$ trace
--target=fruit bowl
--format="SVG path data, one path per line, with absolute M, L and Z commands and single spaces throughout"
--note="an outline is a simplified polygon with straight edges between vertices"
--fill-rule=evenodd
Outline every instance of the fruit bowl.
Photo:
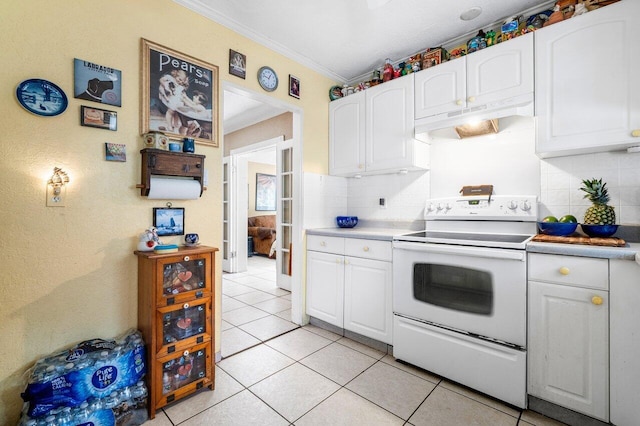
M 619 225 L 593 225 L 581 224 L 582 231 L 587 235 L 591 237 L 610 237 L 616 233 Z
M 570 222 L 538 222 L 538 227 L 541 233 L 546 235 L 559 236 L 566 236 L 572 234 L 576 229 L 578 224 Z
M 358 217 L 356 216 L 337 216 L 336 219 L 337 225 L 341 228 L 352 228 L 356 226 L 358 222 Z

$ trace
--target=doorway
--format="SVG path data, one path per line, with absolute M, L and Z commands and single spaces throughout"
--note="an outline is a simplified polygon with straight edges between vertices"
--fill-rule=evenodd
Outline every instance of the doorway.
M 302 324 L 302 295 L 301 280 L 303 264 L 301 256 L 292 256 L 302 244 L 301 218 L 302 198 L 302 110 L 294 105 L 227 83 L 223 83 L 225 98 L 223 115 L 227 115 L 227 94 L 247 100 L 249 104 L 264 106 L 276 115 L 286 113 L 290 115 L 291 129 L 286 140 L 282 137 L 262 140 L 231 150 L 224 139 L 225 154 L 223 162 L 223 251 L 223 283 L 235 279 L 234 283 L 242 286 L 255 276 L 255 270 L 250 272 L 247 267 L 249 261 L 255 260 L 264 275 L 275 274 L 278 289 L 256 288 L 256 281 L 251 289 L 238 287 L 228 292 L 258 290 L 272 293 L 272 299 L 261 302 L 268 310 L 277 308 L 278 301 L 276 297 L 290 300 L 290 311 L 271 313 L 287 320 L 293 327 Z M 263 164 L 272 163 L 275 157 L 276 208 L 275 238 L 272 249 L 275 259 L 269 259 L 270 256 L 249 256 L 250 245 L 247 238 L 247 227 L 250 199 L 256 199 L 254 192 L 249 195 L 248 182 L 257 178 L 247 174 L 251 163 Z M 251 302 L 252 297 L 268 297 L 258 292 L 244 297 L 240 295 L 231 296 L 225 293 L 223 284 L 222 310 L 223 322 L 221 345 L 225 357 L 224 334 L 231 334 L 231 327 L 250 329 L 252 324 L 242 323 L 243 318 L 232 324 L 224 320 L 232 318 L 228 312 L 240 300 Z M 256 111 L 238 112 L 247 119 L 255 121 Z M 231 133 L 227 127 L 231 122 L 225 118 L 222 123 L 226 138 Z M 233 121 L 236 131 L 243 128 Z M 258 314 L 249 308 L 244 313 Z M 253 213 L 262 213 L 254 209 Z M 276 271 L 270 269 L 273 264 Z M 266 158 L 271 159 L 265 163 Z

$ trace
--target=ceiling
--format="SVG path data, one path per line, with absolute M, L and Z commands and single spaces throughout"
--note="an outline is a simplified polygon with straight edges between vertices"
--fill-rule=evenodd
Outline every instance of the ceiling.
M 287 110 L 272 106 L 246 96 L 225 90 L 223 101 L 223 130 L 225 135 L 279 115 L 287 111 Z
M 554 3 L 547 0 L 459 0 L 452 1 L 434 0 L 267 0 L 173 0 L 227 27 L 328 77 L 340 82 L 351 82 L 370 77 L 372 69 L 381 68 L 386 57 L 397 62 L 429 47 L 436 47 L 459 37 L 471 37 L 480 29 L 531 9 L 538 10 Z M 481 15 L 470 21 L 462 21 L 459 16 L 464 12 L 477 7 L 481 8 Z

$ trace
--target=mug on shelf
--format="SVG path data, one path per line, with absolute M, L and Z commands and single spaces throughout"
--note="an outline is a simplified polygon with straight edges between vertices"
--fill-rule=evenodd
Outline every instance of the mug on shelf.
M 194 153 L 195 149 L 194 140 L 193 138 L 184 138 L 183 141 L 183 152 L 192 153 Z

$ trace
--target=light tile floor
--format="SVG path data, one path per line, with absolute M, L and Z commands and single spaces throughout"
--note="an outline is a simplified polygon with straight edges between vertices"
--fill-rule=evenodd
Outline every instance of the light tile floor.
M 312 325 L 300 327 L 285 320 L 290 317 L 290 304 L 282 303 L 291 299 L 285 291 L 264 284 L 264 270 L 260 270 L 261 281 L 256 281 L 256 274 L 251 271 L 241 276 L 223 276 L 223 338 L 221 345 L 224 359 L 216 365 L 215 391 L 205 389 L 156 413 L 156 418 L 144 424 L 165 426 L 174 425 L 351 425 L 518 426 L 557 426 L 563 424 L 533 412 L 520 410 L 420 369 L 400 363 L 389 355 Z M 252 264 L 267 269 L 269 259 L 258 258 Z M 266 298 L 260 293 L 267 293 L 274 297 Z

